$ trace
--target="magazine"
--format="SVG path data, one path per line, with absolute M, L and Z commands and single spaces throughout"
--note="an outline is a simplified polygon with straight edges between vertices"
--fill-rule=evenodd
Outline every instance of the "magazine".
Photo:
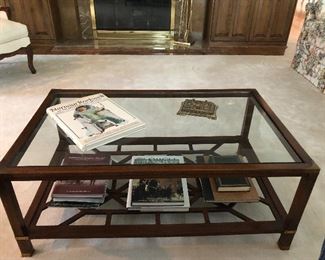
M 65 103 L 60 104 L 47 108 L 47 113 L 70 139 L 83 151 L 87 151 L 103 145 L 134 133 L 144 128 L 145 124 L 138 118 L 128 112 L 103 94 L 99 93 L 94 95 L 88 96 Z

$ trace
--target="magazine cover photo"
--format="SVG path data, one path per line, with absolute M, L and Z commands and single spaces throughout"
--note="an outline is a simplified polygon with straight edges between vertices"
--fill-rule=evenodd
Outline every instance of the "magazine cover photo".
M 88 105 L 82 105 L 75 108 L 72 115 L 73 119 L 78 123 L 80 128 L 83 130 L 82 135 L 91 136 L 98 135 L 102 133 L 109 128 L 118 126 L 126 123 L 126 119 L 123 118 L 117 115 L 110 110 L 104 107 L 104 105 L 100 103 Z

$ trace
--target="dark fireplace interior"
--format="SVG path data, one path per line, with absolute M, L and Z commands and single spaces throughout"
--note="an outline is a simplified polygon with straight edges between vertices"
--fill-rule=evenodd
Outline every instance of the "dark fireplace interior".
M 171 24 L 171 0 L 94 0 L 94 5 L 95 9 L 97 30 L 117 30 L 162 31 L 169 31 Z

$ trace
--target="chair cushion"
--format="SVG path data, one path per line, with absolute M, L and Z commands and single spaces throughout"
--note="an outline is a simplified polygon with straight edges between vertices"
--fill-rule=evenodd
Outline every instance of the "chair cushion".
M 0 19 L 8 19 L 7 14 L 6 12 L 2 11 L 0 11 Z
M 5 43 L 1 43 L 0 46 L 0 55 L 3 54 L 5 54 L 17 51 L 18 50 L 23 47 L 28 47 L 26 46 L 30 45 L 30 41 L 29 37 L 26 37 L 16 40 Z
M 0 17 L 0 44 L 6 43 L 11 41 L 18 40 L 22 38 L 28 37 L 28 31 L 26 25 L 8 20 L 6 19 L 1 19 Z

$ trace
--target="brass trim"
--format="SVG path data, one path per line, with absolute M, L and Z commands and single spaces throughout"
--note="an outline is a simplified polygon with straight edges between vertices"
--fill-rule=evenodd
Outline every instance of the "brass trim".
M 90 0 L 89 3 L 90 1 L 90 12 L 91 16 L 92 26 L 93 31 L 94 39 L 97 39 L 97 34 L 96 19 L 96 15 L 95 11 L 94 0 Z
M 24 241 L 29 240 L 29 237 L 27 236 L 23 236 L 19 237 L 15 237 L 16 240 L 19 241 Z
M 139 40 L 143 39 L 147 39 L 147 40 L 151 39 L 160 40 L 171 40 L 171 36 L 169 32 L 161 31 L 156 31 L 148 33 L 147 31 L 115 31 L 97 30 L 97 39 L 108 39 L 106 38 L 115 39 L 125 39 L 134 40 L 139 39 Z
M 296 232 L 296 230 L 286 230 L 285 229 L 284 234 L 288 235 L 291 234 L 295 234 Z
M 176 1 L 178 0 L 171 0 L 171 18 L 170 31 L 173 37 L 174 37 L 176 22 Z

